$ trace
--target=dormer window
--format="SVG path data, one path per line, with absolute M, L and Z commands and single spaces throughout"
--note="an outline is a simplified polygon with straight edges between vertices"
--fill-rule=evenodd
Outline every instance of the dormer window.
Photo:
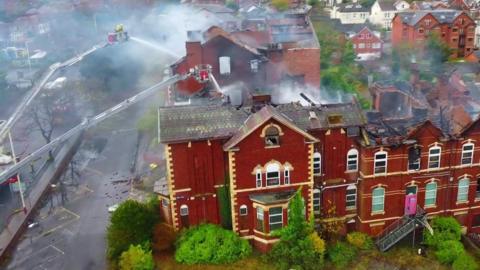
M 266 146 L 275 146 L 279 145 L 279 135 L 280 133 L 278 129 L 274 126 L 271 126 L 267 128 L 265 132 L 265 142 Z

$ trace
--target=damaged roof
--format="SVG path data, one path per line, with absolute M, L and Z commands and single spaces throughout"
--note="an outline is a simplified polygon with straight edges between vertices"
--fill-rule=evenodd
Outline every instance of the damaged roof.
M 230 137 L 247 118 L 248 116 L 244 111 L 238 110 L 232 106 L 214 105 L 206 106 L 185 106 L 163 107 L 159 107 L 159 116 L 160 142 L 165 143 L 187 141 L 207 139 Z
M 365 125 L 366 121 L 359 106 L 355 103 L 334 104 L 311 107 L 305 107 L 298 103 L 289 103 L 275 107 L 268 105 L 255 113 L 252 112 L 250 107 L 237 108 L 229 104 L 220 104 L 204 106 L 187 106 L 159 107 L 160 127 L 160 142 L 165 143 L 170 143 L 221 138 L 232 138 L 225 145 L 225 149 L 235 145 L 253 130 L 272 117 L 314 141 L 317 139 L 305 132 L 312 130 L 358 126 Z

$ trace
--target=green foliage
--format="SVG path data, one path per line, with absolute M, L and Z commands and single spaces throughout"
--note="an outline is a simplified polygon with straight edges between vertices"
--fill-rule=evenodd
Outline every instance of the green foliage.
M 431 60 L 436 62 L 439 64 L 443 63 L 447 61 L 451 53 L 451 50 L 449 46 L 439 37 L 438 33 L 432 32 L 429 36 L 427 40 L 426 46 L 430 55 Z
M 230 197 L 229 188 L 226 184 L 224 186 L 217 189 L 217 195 L 219 203 L 220 213 L 221 223 L 223 228 L 227 229 L 231 229 L 232 228 L 231 219 L 231 208 Z
M 375 0 L 360 0 L 359 3 L 363 6 L 367 8 L 371 8 L 375 2 Z
M 239 7 L 238 7 L 237 3 L 233 0 L 226 0 L 225 4 L 226 6 L 227 7 L 234 10 L 238 10 Z
M 244 239 L 239 238 L 234 232 L 220 228 L 220 227 L 210 224 L 205 224 L 185 230 L 176 242 L 175 261 L 188 264 L 222 264 L 231 263 L 250 255 L 252 250 L 250 244 Z
M 107 254 L 110 259 L 117 259 L 122 253 L 128 249 L 130 245 L 136 245 L 151 241 L 154 226 L 158 220 L 158 210 L 154 210 L 146 204 L 131 200 L 128 200 L 119 205 L 118 209 L 112 213 L 107 231 Z
M 145 250 L 139 245 L 130 245 L 129 249 L 121 254 L 119 264 L 119 270 L 154 270 L 154 263 L 152 254 L 151 250 Z
M 280 241 L 274 245 L 271 251 L 267 256 L 268 260 L 272 262 L 279 269 L 321 269 L 323 266 L 323 260 L 325 249 L 325 243 L 313 229 L 313 224 L 305 220 L 304 207 L 300 188 L 295 195 L 290 201 L 289 205 L 288 226 L 274 233 L 280 237 Z
M 457 220 L 452 217 L 435 217 L 431 223 L 434 233 L 432 236 L 426 229 L 424 232 L 425 243 L 428 245 L 438 249 L 440 243 L 450 240 L 454 240 L 459 241 L 461 237 L 461 227 Z
M 157 130 L 158 122 L 158 117 L 157 112 L 155 108 L 151 108 L 138 120 L 137 125 L 137 129 L 142 132 L 144 132 L 148 134 L 153 137 L 155 136 Z
M 338 53 L 339 47 L 340 33 L 333 28 L 330 24 L 324 23 L 317 23 L 315 28 L 318 39 L 321 47 L 320 54 L 320 59 L 321 67 L 322 71 L 328 68 L 332 65 L 331 61 L 334 52 Z
M 370 236 L 364 233 L 358 232 L 354 232 L 347 234 L 347 235 L 346 239 L 348 243 L 356 248 L 363 250 L 373 249 L 374 245 L 373 241 Z
M 328 257 L 337 268 L 345 268 L 350 262 L 354 260 L 357 254 L 355 247 L 354 247 L 342 242 L 338 242 L 330 248 L 327 250 Z
M 354 59 L 355 61 L 356 56 L 355 52 L 353 48 L 353 44 L 351 41 L 347 41 L 344 46 L 343 52 L 342 55 L 342 64 L 346 66 L 350 66 L 350 65 L 354 64 Z
M 308 5 L 313 6 L 317 5 L 319 2 L 319 0 L 309 0 L 307 1 Z
M 438 249 L 435 253 L 436 256 L 439 262 L 443 264 L 451 264 L 461 255 L 465 253 L 465 251 L 463 245 L 460 241 L 452 240 L 447 240 L 449 241 L 442 242 L 439 244 Z
M 455 260 L 452 266 L 453 270 L 475 270 L 479 268 L 477 263 L 473 257 L 467 254 L 462 254 Z
M 278 11 L 284 11 L 288 9 L 289 5 L 289 1 L 287 0 L 272 0 L 271 3 Z

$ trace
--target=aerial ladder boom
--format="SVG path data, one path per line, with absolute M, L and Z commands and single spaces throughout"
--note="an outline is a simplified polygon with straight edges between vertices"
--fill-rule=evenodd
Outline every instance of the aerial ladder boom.
M 205 82 L 209 80 L 210 76 L 211 67 L 206 65 L 202 65 L 188 71 L 189 73 L 181 75 L 175 75 L 146 89 L 114 106 L 91 118 L 84 119 L 81 123 L 55 139 L 25 157 L 17 163 L 0 173 L 0 185 L 13 175 L 19 172 L 19 169 L 40 157 L 47 152 L 66 141 L 70 138 L 82 131 L 87 129 L 97 124 L 105 119 L 114 115 L 126 109 L 150 96 L 155 93 L 157 89 L 166 87 L 192 76 L 200 82 Z
M 47 71 L 29 93 L 30 94 L 26 95 L 22 101 L 8 120 L 0 126 L 0 144 L 2 143 L 11 128 L 14 124 L 21 116 L 25 110 L 31 103 L 38 94 L 43 88 L 49 79 L 59 70 L 63 68 L 68 67 L 82 60 L 86 56 L 94 52 L 99 49 L 107 46 L 107 43 L 101 43 L 94 46 L 88 50 L 65 61 L 61 63 L 55 63 L 50 66 Z

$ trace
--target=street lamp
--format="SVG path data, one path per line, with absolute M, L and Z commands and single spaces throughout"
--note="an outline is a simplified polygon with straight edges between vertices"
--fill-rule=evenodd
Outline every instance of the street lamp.
M 23 210 L 23 211 L 26 215 L 27 212 L 27 209 L 25 203 L 24 195 L 23 193 L 20 174 L 18 172 L 17 175 L 17 180 L 19 188 L 19 191 L 21 199 Z M 14 163 L 15 164 L 17 163 L 17 159 L 15 153 L 13 142 L 10 129 L 9 131 L 8 129 L 8 134 L 11 152 Z M 4 124 L 7 121 L 3 120 L 0 120 L 0 126 Z

